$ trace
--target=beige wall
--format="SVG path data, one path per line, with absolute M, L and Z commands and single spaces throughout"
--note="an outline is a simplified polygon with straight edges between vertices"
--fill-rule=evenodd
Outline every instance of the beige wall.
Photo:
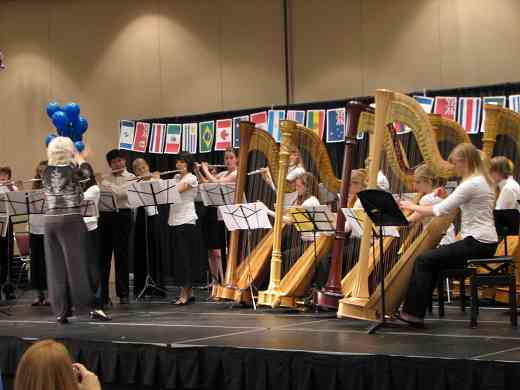
M 285 103 L 282 0 L 19 0 L 5 2 L 0 0 L 0 47 L 5 53 L 8 70 L 0 73 L 0 164 L 9 163 L 21 178 L 31 175 L 37 160 L 44 158 L 43 138 L 52 128 L 43 110 L 50 99 L 79 102 L 90 123 L 87 139 L 93 150 L 93 162 L 97 170 L 105 169 L 103 157 L 105 151 L 117 144 L 118 119 L 129 118 L 180 115 Z M 386 87 L 405 91 L 520 80 L 520 53 L 514 45 L 520 40 L 519 20 L 520 1 L 509 0 L 290 0 L 290 48 L 292 95 L 295 102 L 313 101 L 372 94 L 375 88 Z

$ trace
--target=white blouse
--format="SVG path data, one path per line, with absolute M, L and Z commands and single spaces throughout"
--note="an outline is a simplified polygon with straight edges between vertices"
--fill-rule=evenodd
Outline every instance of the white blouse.
M 438 245 L 441 246 L 451 244 L 456 241 L 455 228 L 453 224 L 450 224 L 445 234 Z M 435 192 L 433 192 L 423 196 L 419 201 L 419 205 L 424 206 L 430 205 L 434 205 L 440 203 L 443 199 L 435 194 Z M 425 228 L 432 218 L 428 218 L 423 220 L 423 225 Z
M 498 239 L 495 227 L 493 212 L 495 200 L 495 193 L 483 175 L 476 175 L 465 180 L 446 198 L 439 203 L 433 206 L 433 214 L 436 216 L 446 215 L 458 208 L 461 210 L 461 234 L 462 238 L 471 237 L 483 243 L 497 243 Z
M 86 190 L 83 195 L 85 200 L 93 201 L 97 208 L 99 207 L 100 193 L 100 187 L 97 185 L 93 185 Z M 84 217 L 83 219 L 88 231 L 92 231 L 98 228 L 98 216 L 91 216 L 89 217 Z
M 520 205 L 517 200 L 520 200 L 520 186 L 516 180 L 511 176 L 507 178 L 498 183 L 500 191 L 498 198 L 496 202 L 495 209 L 516 209 L 520 211 Z
M 177 185 L 181 183 L 187 183 L 189 189 L 184 192 L 180 193 L 181 203 L 171 204 L 170 209 L 168 223 L 171 226 L 177 226 L 185 224 L 195 224 L 198 218 L 195 209 L 195 203 L 194 203 L 198 190 L 198 181 L 195 175 L 188 173 L 183 177 L 179 174 L 175 175 L 174 180 Z

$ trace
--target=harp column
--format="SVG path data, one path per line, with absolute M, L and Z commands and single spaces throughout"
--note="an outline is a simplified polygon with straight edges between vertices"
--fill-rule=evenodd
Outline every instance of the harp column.
M 292 134 L 296 129 L 296 122 L 287 120 L 282 120 L 280 124 L 281 137 L 279 159 L 279 166 L 277 178 L 277 189 L 274 228 L 273 247 L 270 268 L 270 280 L 268 290 L 259 292 L 258 303 L 260 304 L 274 307 L 279 305 L 280 301 L 280 287 L 282 254 L 281 249 L 282 243 L 283 217 L 284 211 L 284 200 L 286 184 L 286 177 L 288 168 L 289 148 L 291 141 Z

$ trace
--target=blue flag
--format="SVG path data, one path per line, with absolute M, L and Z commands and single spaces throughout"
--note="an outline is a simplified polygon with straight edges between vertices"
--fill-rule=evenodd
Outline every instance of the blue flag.
M 343 142 L 345 139 L 345 130 L 346 122 L 345 118 L 346 112 L 345 108 L 339 108 L 327 110 L 327 120 L 326 143 L 332 143 Z
M 268 115 L 268 132 L 272 135 L 276 142 L 280 142 L 281 135 L 280 132 L 280 121 L 285 119 L 285 111 L 283 110 L 269 110 Z
M 233 148 L 239 148 L 240 146 L 240 121 L 249 121 L 249 116 L 247 115 L 243 115 L 245 116 L 234 117 L 233 120 Z

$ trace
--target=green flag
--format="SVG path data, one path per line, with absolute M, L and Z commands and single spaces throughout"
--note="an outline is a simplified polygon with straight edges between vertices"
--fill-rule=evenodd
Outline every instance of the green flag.
M 212 147 L 215 133 L 214 121 L 199 122 L 199 137 L 200 153 L 208 153 L 212 151 Z

